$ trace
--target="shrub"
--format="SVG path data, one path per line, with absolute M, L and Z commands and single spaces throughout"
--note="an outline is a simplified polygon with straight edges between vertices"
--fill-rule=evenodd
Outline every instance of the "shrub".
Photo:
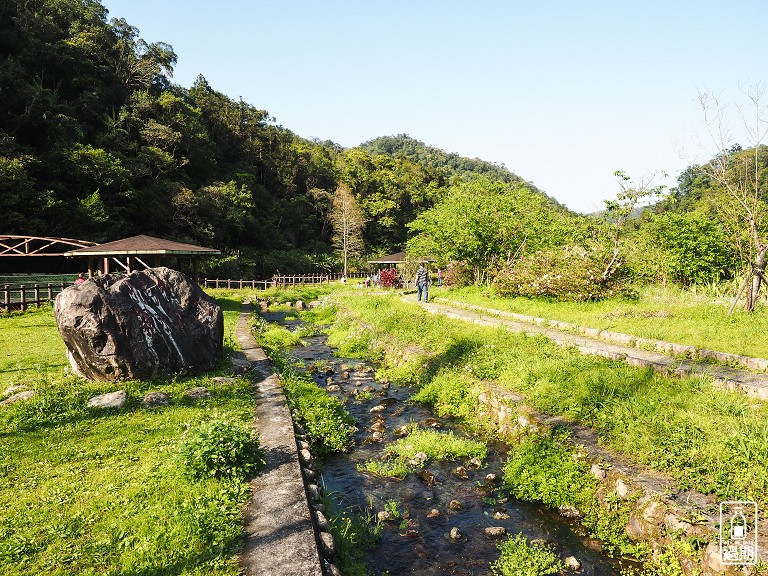
M 510 457 L 504 466 L 504 481 L 516 498 L 527 501 L 541 502 L 555 509 L 565 505 L 580 507 L 583 502 L 592 500 L 595 488 L 594 479 L 590 480 L 587 464 L 573 459 L 573 451 L 557 435 L 549 436 L 532 436 L 527 437 L 519 446 L 515 447 Z
M 595 300 L 621 294 L 621 267 L 619 267 L 606 279 L 602 279 L 603 272 L 610 258 L 609 254 L 599 250 L 589 250 L 579 247 L 562 247 L 554 250 L 542 250 L 530 256 L 524 257 L 502 268 L 494 280 L 497 293 L 506 296 L 540 296 L 553 297 L 561 300 L 578 301 Z
M 464 262 L 452 261 L 447 266 L 443 272 L 443 282 L 446 286 L 453 287 L 463 287 L 471 285 L 474 281 L 473 272 L 471 266 Z
M 576 458 L 573 446 L 568 439 L 568 431 L 556 427 L 546 436 L 530 435 L 520 445 L 515 447 L 504 466 L 504 483 L 514 497 L 524 501 L 539 502 L 555 509 L 565 506 L 574 506 L 582 515 L 581 522 L 591 536 L 602 540 L 604 551 L 610 554 L 632 555 L 639 557 L 648 552 L 644 544 L 630 541 L 624 529 L 628 522 L 632 506 L 630 501 L 623 501 L 614 495 L 605 497 L 610 503 L 608 507 L 601 506 L 597 492 L 597 482 L 590 472 L 587 462 Z
M 182 442 L 179 451 L 179 457 L 189 476 L 199 479 L 204 477 L 245 479 L 255 473 L 264 465 L 263 454 L 256 431 L 220 417 L 203 423 L 197 428 L 189 432 Z
M 380 282 L 382 286 L 387 287 L 398 287 L 400 284 L 400 280 L 398 270 L 393 268 L 382 270 L 380 274 Z

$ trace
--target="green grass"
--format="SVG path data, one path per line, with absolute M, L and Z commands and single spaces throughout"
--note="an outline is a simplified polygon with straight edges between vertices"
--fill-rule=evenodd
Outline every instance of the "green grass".
M 535 543 L 529 543 L 521 533 L 509 538 L 497 546 L 501 553 L 499 559 L 491 564 L 491 571 L 494 576 L 544 576 L 561 574 L 565 569 L 564 564 L 550 547 Z
M 335 507 L 330 503 L 330 498 L 326 496 L 326 507 L 330 509 L 329 522 L 336 546 L 336 556 L 335 561 L 342 574 L 346 576 L 373 576 L 373 572 L 366 568 L 366 551 L 378 544 L 382 527 L 376 518 L 372 509 L 361 510 L 357 507 Z
M 429 352 L 423 354 L 411 353 L 410 361 L 378 371 L 382 375 L 421 386 L 419 398 L 433 402 L 439 413 L 458 415 L 480 424 L 476 393 L 489 383 L 521 393 L 533 409 L 580 422 L 595 429 L 602 443 L 634 460 L 671 474 L 683 489 L 695 489 L 725 499 L 758 500 L 761 506 L 768 504 L 768 414 L 767 404 L 736 394 L 717 390 L 702 378 L 677 379 L 601 358 L 585 356 L 572 349 L 560 349 L 541 337 L 532 338 L 494 328 L 484 328 L 430 314 L 414 304 L 402 303 L 396 296 L 375 298 L 338 295 L 340 306 L 351 309 L 358 318 L 341 316 L 332 329 L 337 339 L 344 340 L 344 331 L 356 335 L 352 340 L 363 340 L 388 351 L 373 353 L 386 361 L 395 357 L 391 348 L 402 350 L 417 347 Z M 360 329 L 361 320 L 370 327 Z
M 597 496 L 598 482 L 590 472 L 589 465 L 573 446 L 566 431 L 556 428 L 548 434 L 533 434 L 526 437 L 520 444 L 513 447 L 504 468 L 504 483 L 514 497 L 524 501 L 540 502 L 554 509 L 564 506 L 577 508 L 581 515 L 581 523 L 591 537 L 601 540 L 605 551 L 611 554 L 641 557 L 648 552 L 644 544 L 632 543 L 625 531 L 632 508 L 631 503 L 612 496 L 610 507 L 599 506 Z
M 397 440 L 386 447 L 380 459 L 372 460 L 361 464 L 359 469 L 379 476 L 395 478 L 403 478 L 414 469 L 422 468 L 427 461 L 466 460 L 476 457 L 485 460 L 487 453 L 486 443 L 475 440 L 456 436 L 453 432 L 441 432 L 416 428 L 411 430 L 408 436 Z M 417 461 L 418 465 L 410 462 L 420 453 L 424 454 L 425 459 Z
M 314 328 L 310 325 L 306 325 L 293 332 L 279 325 L 267 322 L 259 316 L 252 316 L 250 324 L 254 336 L 269 355 L 279 374 L 289 407 L 298 412 L 299 418 L 305 427 L 308 441 L 315 456 L 321 457 L 332 452 L 345 452 L 351 444 L 356 430 L 354 420 L 345 409 L 343 404 L 325 390 L 317 386 L 308 374 L 291 363 L 284 352 L 286 348 L 299 345 L 302 335 L 313 334 Z
M 730 303 L 727 299 L 711 297 L 681 288 L 652 286 L 642 289 L 639 301 L 616 299 L 577 303 L 518 297 L 504 298 L 493 295 L 492 291 L 476 287 L 444 291 L 440 296 L 444 298 L 511 312 L 574 323 L 582 326 L 625 333 L 641 337 L 656 339 L 749 356 L 768 358 L 768 341 L 764 337 L 768 329 L 768 306 L 761 306 L 751 315 L 738 309 L 729 317 L 727 313 Z
M 66 349 L 59 333 L 53 314 L 53 307 L 49 304 L 37 309 L 31 309 L 25 313 L 0 314 L 0 381 L 0 393 L 10 386 L 50 378 L 61 378 L 69 366 L 66 357 Z
M 342 288 L 337 285 L 332 285 L 324 284 L 322 285 L 309 285 L 305 286 L 299 285 L 293 288 L 270 288 L 266 290 L 255 290 L 248 288 L 239 289 L 215 288 L 207 288 L 205 291 L 217 298 L 221 296 L 228 298 L 235 297 L 243 300 L 247 298 L 254 302 L 258 300 L 269 300 L 273 303 L 280 304 L 301 300 L 306 303 L 320 299 L 329 294 Z
M 37 391 L 34 399 L 0 408 L 0 572 L 9 575 L 109 575 L 240 574 L 235 555 L 242 539 L 241 510 L 248 493 L 248 484 L 233 478 L 194 480 L 187 474 L 178 456 L 183 436 L 214 417 L 246 426 L 253 421 L 253 399 L 250 381 L 238 378 L 230 385 L 211 387 L 210 379 L 216 372 L 201 376 L 115 383 L 82 381 L 64 373 L 64 347 L 57 332 L 50 307 L 24 315 L 0 317 L 0 349 L 4 350 L 2 383 L 6 385 L 26 380 Z M 85 407 L 90 396 L 123 388 L 129 393 L 129 404 L 119 411 L 95 411 Z M 142 394 L 157 389 L 171 395 L 172 405 L 152 410 L 141 407 Z M 225 333 L 231 334 L 239 306 L 239 300 L 221 300 L 225 310 Z M 183 390 L 196 386 L 209 386 L 212 397 L 192 402 L 182 397 Z
M 411 460 L 418 452 L 426 455 L 427 461 L 432 460 L 440 461 L 466 459 L 477 457 L 484 461 L 487 455 L 487 451 L 485 443 L 468 438 L 457 437 L 453 432 L 441 432 L 430 430 L 419 429 L 411 432 L 407 437 L 399 439 L 387 447 L 386 452 L 402 459 Z

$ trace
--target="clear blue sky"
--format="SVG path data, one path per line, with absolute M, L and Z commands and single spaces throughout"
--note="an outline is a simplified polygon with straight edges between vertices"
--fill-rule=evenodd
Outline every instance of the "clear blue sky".
M 588 212 L 603 208 L 603 199 L 613 197 L 619 189 L 612 172 L 622 169 L 637 179 L 664 170 L 671 186 L 684 166 L 707 159 L 716 151 L 707 140 L 698 103 L 698 91 L 708 89 L 729 103 L 744 101 L 738 88 L 768 79 L 765 36 L 768 8 L 766 0 L 699 1 L 481 0 L 391 0 L 387 2 L 316 0 L 218 0 L 104 0 L 111 17 L 122 17 L 139 29 L 144 40 L 171 43 L 179 57 L 173 80 L 188 88 L 201 73 L 216 90 L 268 111 L 277 123 L 306 138 L 329 139 L 349 148 L 379 136 L 403 133 L 450 152 L 503 164 L 575 211 Z M 735 108 L 731 111 L 734 141 L 748 144 L 738 131 L 741 121 Z

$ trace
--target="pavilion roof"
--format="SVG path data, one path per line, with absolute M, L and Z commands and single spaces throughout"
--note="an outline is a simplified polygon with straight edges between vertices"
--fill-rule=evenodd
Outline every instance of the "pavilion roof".
M 409 258 L 405 252 L 399 252 L 393 254 L 381 257 L 377 259 L 368 260 L 367 262 L 370 264 L 399 264 L 404 262 Z M 434 259 L 427 257 L 421 257 L 412 259 L 419 262 L 432 262 Z
M 145 235 L 139 235 L 94 246 L 86 247 L 66 252 L 64 256 L 111 256 L 144 255 L 217 255 L 221 252 L 215 249 L 167 240 Z

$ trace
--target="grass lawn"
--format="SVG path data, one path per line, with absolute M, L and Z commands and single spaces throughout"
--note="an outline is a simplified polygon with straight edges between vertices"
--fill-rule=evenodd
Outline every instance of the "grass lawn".
M 433 290 L 433 296 L 445 298 L 517 313 L 574 323 L 582 326 L 608 330 L 744 355 L 768 358 L 768 340 L 764 336 L 768 331 L 768 307 L 762 305 L 751 315 L 737 309 L 731 316 L 727 315 L 730 302 L 726 299 L 718 299 L 679 288 L 654 286 L 643 289 L 637 302 L 615 299 L 593 302 L 559 302 L 543 299 L 497 297 L 488 289 L 473 287 L 453 290 L 443 289 Z
M 250 382 L 243 378 L 222 386 L 211 386 L 211 378 L 226 368 L 198 377 L 181 377 L 150 381 L 130 381 L 117 384 L 83 381 L 65 373 L 64 347 L 56 328 L 50 306 L 21 315 L 0 316 L 0 393 L 12 384 L 22 384 L 36 391 L 34 399 L 0 408 L 0 573 L 8 575 L 172 575 L 177 574 L 234 575 L 240 573 L 235 555 L 242 538 L 241 510 L 248 493 L 247 483 L 232 479 L 191 480 L 178 456 L 180 442 L 187 432 L 216 416 L 249 426 L 253 418 L 253 396 Z M 85 407 L 88 397 L 120 389 L 128 391 L 129 403 L 119 411 L 94 411 Z M 236 346 L 232 336 L 241 301 L 232 293 L 216 295 L 225 312 L 225 350 Z M 152 389 L 170 394 L 173 404 L 152 410 L 141 407 L 141 397 Z M 212 397 L 194 401 L 183 398 L 183 391 L 194 386 L 209 386 Z

